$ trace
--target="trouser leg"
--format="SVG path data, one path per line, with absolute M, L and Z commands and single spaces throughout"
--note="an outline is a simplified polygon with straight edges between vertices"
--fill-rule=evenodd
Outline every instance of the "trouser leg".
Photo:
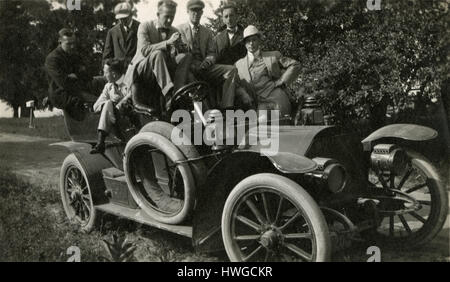
M 167 62 L 166 61 L 167 59 L 165 53 L 162 51 L 155 51 L 150 54 L 150 61 L 152 65 L 153 72 L 164 96 L 168 94 L 169 92 L 174 86 Z
M 291 114 L 291 104 L 287 95 L 281 88 L 275 88 L 269 95 L 268 97 L 259 97 L 258 105 L 258 109 L 259 121 L 266 119 L 278 119 L 282 118 L 287 115 L 290 116 Z M 277 116 L 271 116 L 270 111 L 274 110 L 278 111 Z
M 100 117 L 98 127 L 98 129 L 107 133 L 110 133 L 116 121 L 116 119 L 114 111 L 114 105 L 112 101 L 107 101 L 103 106 Z
M 235 88 L 235 80 L 233 79 L 235 76 L 235 70 L 234 66 L 228 65 L 223 65 L 217 64 L 212 66 L 205 72 L 204 76 L 206 80 L 214 83 L 219 82 L 219 86 L 221 84 L 223 85 L 220 87 L 222 91 L 218 91 L 219 93 L 213 97 L 214 103 L 216 105 L 222 105 L 222 97 L 226 97 L 226 98 L 234 96 Z
M 175 91 L 186 85 L 189 80 L 190 70 L 190 66 L 193 60 L 193 58 L 191 54 L 186 54 L 182 53 L 184 54 L 180 54 L 175 58 L 176 68 L 174 79 Z

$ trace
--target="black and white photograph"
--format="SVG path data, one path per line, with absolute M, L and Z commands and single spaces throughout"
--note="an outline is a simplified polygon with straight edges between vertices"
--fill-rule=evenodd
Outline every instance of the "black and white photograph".
M 273 278 L 281 275 L 280 262 L 450 262 L 449 176 L 450 172 L 450 0 L 16 0 L 0 0 L 0 262 L 151 262 L 176 263 L 177 267 L 166 271 L 171 278 L 225 279 L 229 277 Z

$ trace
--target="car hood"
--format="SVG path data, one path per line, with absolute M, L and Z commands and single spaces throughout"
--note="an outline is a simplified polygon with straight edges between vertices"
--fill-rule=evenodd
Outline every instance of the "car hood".
M 309 149 L 313 143 L 314 139 L 320 136 L 330 136 L 336 132 L 336 127 L 332 126 L 273 126 L 269 127 L 265 126 L 263 127 L 258 127 L 258 129 L 250 130 L 246 136 L 246 140 L 241 140 L 239 150 L 252 151 L 275 155 L 279 152 L 280 153 L 287 152 L 303 156 L 307 155 Z M 254 140 L 258 140 L 255 145 Z

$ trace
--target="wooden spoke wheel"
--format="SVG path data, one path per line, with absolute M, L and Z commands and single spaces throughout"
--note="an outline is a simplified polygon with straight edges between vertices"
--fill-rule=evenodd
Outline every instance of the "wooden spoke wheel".
M 66 214 L 69 219 L 74 221 L 81 226 L 82 230 L 89 232 L 94 229 L 96 222 L 96 211 L 95 211 L 92 198 L 89 184 L 84 170 L 78 159 L 71 153 L 64 161 L 61 169 L 60 180 L 60 190 L 64 209 Z
M 416 153 L 408 153 L 410 161 L 404 173 L 400 175 L 384 174 L 373 172 L 369 175 L 369 179 L 374 185 L 374 190 L 378 196 L 372 197 L 378 201 L 379 217 L 379 224 L 375 231 L 370 234 L 373 239 L 383 244 L 395 247 L 411 247 L 423 245 L 428 242 L 436 236 L 442 228 L 448 213 L 448 198 L 447 193 L 441 182 L 438 174 L 432 164 L 422 156 Z
M 234 188 L 226 201 L 222 217 L 222 234 L 226 251 L 231 261 L 259 261 L 263 262 L 272 261 L 325 261 L 329 259 L 330 253 L 330 239 L 327 224 L 318 206 L 308 193 L 299 185 L 287 178 L 272 174 L 258 174 L 245 179 Z

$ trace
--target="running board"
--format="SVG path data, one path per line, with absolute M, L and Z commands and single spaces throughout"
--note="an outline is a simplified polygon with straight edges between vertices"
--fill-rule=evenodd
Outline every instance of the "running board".
M 141 209 L 133 209 L 111 203 L 95 206 L 96 209 L 116 216 L 126 218 L 131 220 L 137 222 L 157 228 L 181 235 L 192 239 L 192 226 L 172 225 L 167 224 L 159 222 L 152 218 Z

